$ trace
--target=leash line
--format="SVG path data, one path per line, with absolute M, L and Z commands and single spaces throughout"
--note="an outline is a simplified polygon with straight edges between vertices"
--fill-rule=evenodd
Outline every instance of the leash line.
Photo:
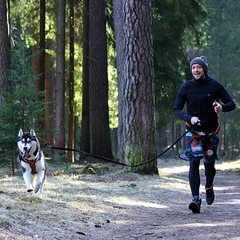
M 157 156 L 143 162 L 138 164 L 127 164 L 115 161 L 115 160 L 105 157 L 97 155 L 94 155 L 81 150 L 70 148 L 62 147 L 52 146 L 48 143 L 45 143 L 44 146 L 45 148 L 49 148 L 57 150 L 71 151 L 86 155 L 92 157 L 100 159 L 116 164 L 128 167 L 138 167 L 149 163 L 155 160 L 166 153 L 167 152 L 175 145 L 190 131 L 196 126 L 194 125 L 188 129 L 174 142 L 166 149 L 158 155 Z

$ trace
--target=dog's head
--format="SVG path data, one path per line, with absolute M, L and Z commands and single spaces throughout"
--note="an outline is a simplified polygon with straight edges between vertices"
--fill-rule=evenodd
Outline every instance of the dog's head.
M 23 159 L 30 159 L 28 160 L 35 159 L 37 156 L 39 151 L 40 145 L 35 133 L 36 132 L 32 129 L 31 128 L 29 132 L 25 132 L 25 134 L 22 129 L 20 129 L 18 135 L 18 140 L 17 144 L 19 152 L 20 157 Z

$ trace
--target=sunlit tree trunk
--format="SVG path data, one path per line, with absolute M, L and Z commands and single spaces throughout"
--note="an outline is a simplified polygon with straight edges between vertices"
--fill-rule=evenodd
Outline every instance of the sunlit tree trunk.
M 119 120 L 123 126 L 119 134 L 122 134 L 121 138 L 121 157 L 127 164 L 138 164 L 150 159 L 156 157 L 156 138 L 155 115 L 155 110 L 154 87 L 153 83 L 154 79 L 153 62 L 153 51 L 151 29 L 151 1 L 139 0 L 133 1 L 123 0 L 123 9 L 122 16 L 124 17 L 123 21 L 124 55 L 124 64 L 123 77 L 119 92 L 122 106 L 119 109 L 121 118 Z M 133 168 L 132 171 L 142 171 L 146 173 L 158 173 L 157 164 L 157 159 L 138 168 Z
M 105 0 L 90 0 L 89 3 L 89 97 L 89 104 L 90 141 L 90 150 L 92 154 L 102 155 L 106 157 L 113 158 L 112 157 L 109 122 L 108 107 L 108 87 L 107 64 L 107 50 L 106 29 Z
M 64 99 L 65 89 L 65 6 L 66 8 L 65 0 L 58 0 L 57 3 L 57 45 L 56 68 L 56 112 L 55 114 L 56 118 L 55 123 L 56 121 L 56 132 L 54 137 L 55 139 L 55 144 L 62 147 L 65 146 L 65 134 L 64 136 L 65 131 L 64 127 L 65 121 L 65 103 Z

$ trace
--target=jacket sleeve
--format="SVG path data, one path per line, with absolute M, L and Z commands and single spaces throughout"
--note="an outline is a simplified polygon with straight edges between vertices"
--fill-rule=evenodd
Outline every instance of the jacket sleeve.
M 220 82 L 220 86 L 219 97 L 221 100 L 223 104 L 222 105 L 222 112 L 229 112 L 235 109 L 236 107 L 235 103 L 234 102 L 231 97 L 221 83 Z
M 176 97 L 176 99 L 174 105 L 174 115 L 179 118 L 189 123 L 191 123 L 191 117 L 193 117 L 189 115 L 183 111 L 184 106 L 186 102 L 186 96 L 184 89 L 184 83 L 180 88 Z

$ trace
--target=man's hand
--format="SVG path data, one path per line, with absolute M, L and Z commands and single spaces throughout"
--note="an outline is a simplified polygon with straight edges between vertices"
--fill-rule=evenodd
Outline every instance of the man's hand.
M 216 113 L 218 113 L 222 112 L 222 105 L 215 101 L 213 104 L 214 109 Z
M 200 127 L 200 124 L 201 126 L 200 121 L 198 117 L 192 117 L 191 120 L 191 124 L 194 125 L 199 125 Z

